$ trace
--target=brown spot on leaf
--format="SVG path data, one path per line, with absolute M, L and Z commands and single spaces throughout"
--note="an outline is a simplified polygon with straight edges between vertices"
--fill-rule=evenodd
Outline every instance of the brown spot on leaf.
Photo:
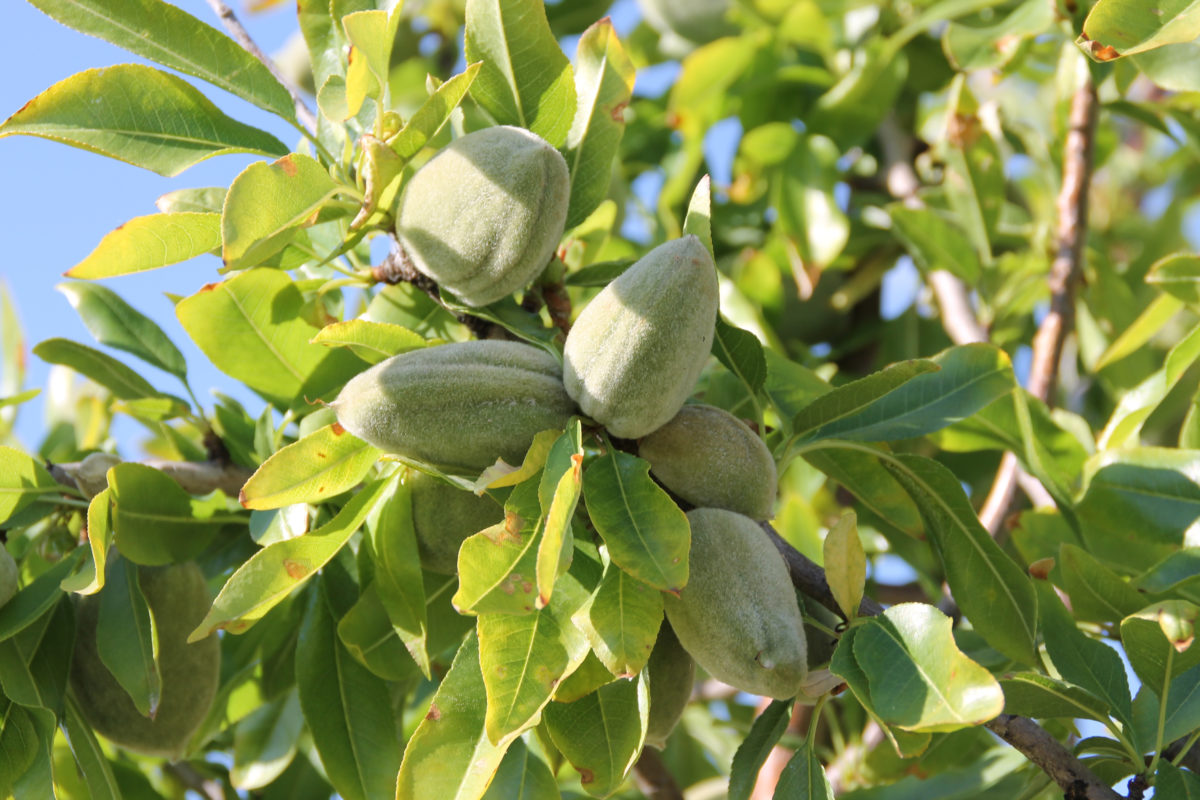
M 304 564 L 296 560 L 290 559 L 284 559 L 283 564 L 285 570 L 290 577 L 295 580 L 299 580 L 305 578 L 309 573 L 308 567 Z
M 315 455 L 319 458 L 328 458 L 327 454 L 318 451 Z
M 577 481 L 581 481 L 582 475 L 583 454 L 572 454 L 571 459 L 573 466 L 573 480 Z
M 238 498 L 239 503 L 244 507 L 248 507 L 247 504 L 247 498 L 245 493 L 244 488 L 239 491 Z
M 287 177 L 295 177 L 298 173 L 298 168 L 291 154 L 278 160 L 276 163 Z
M 426 720 L 437 721 L 441 720 L 441 714 L 440 710 L 435 704 L 431 704 L 430 708 L 425 717 Z
M 332 433 L 336 436 L 339 436 L 345 433 L 344 427 L 338 422 L 334 422 L 331 426 Z
M 203 285 L 199 291 L 201 293 L 208 292 L 213 290 L 220 286 L 220 282 L 214 282 Z
M 1051 571 L 1054 567 L 1056 562 L 1054 558 L 1043 558 L 1030 564 L 1028 570 L 1031 576 L 1039 580 L 1047 580 Z
M 592 770 L 585 768 L 577 768 L 580 775 L 582 784 L 587 784 L 595 782 L 595 775 Z
M 1080 40 L 1086 43 L 1091 56 L 1098 61 L 1105 62 L 1114 60 L 1122 56 L 1112 45 L 1104 45 L 1098 41 L 1090 40 L 1086 34 L 1081 34 Z
M 624 124 L 625 120 L 624 116 L 624 112 L 628 105 L 625 101 L 614 106 L 611 112 L 612 119 L 619 124 Z

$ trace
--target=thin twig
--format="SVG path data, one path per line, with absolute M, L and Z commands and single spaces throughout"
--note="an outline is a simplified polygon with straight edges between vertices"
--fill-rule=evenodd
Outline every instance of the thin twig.
M 1015 748 L 1056 782 L 1064 792 L 1064 800 L 1120 800 L 1120 796 L 1084 765 L 1061 743 L 1031 719 L 1003 714 L 984 725 Z M 805 595 L 840 614 L 822 569 L 780 537 L 768 523 L 762 523 L 762 528 L 768 533 L 787 564 L 794 586 Z M 860 616 L 874 616 L 882 613 L 882 606 L 869 598 L 864 598 L 859 611 Z
M 1050 308 L 1035 334 L 1032 346 L 1032 361 L 1027 387 L 1030 394 L 1052 405 L 1064 343 L 1074 323 L 1076 290 L 1082 273 L 1084 248 L 1087 232 L 1088 197 L 1093 165 L 1093 147 L 1097 116 L 1097 98 L 1093 82 L 1089 78 L 1073 94 L 1069 116 L 1069 128 L 1064 144 L 1062 183 L 1057 199 L 1057 218 L 1055 256 L 1047 279 L 1051 294 Z M 1010 453 L 1006 453 L 980 515 L 982 523 L 994 535 L 998 532 L 1012 502 L 1017 484 L 1017 459 Z
M 650 800 L 683 800 L 684 796 L 677 782 L 657 750 L 651 747 L 644 747 L 634 767 L 634 779 L 640 791 Z
M 188 462 L 151 459 L 139 463 L 162 472 L 176 481 L 188 494 L 205 495 L 217 489 L 232 497 L 237 497 L 254 470 L 233 464 L 210 461 L 200 462 Z M 50 471 L 55 480 L 66 485 L 78 485 L 81 462 L 66 462 L 51 465 Z
M 304 101 L 298 87 L 282 73 L 272 59 L 261 50 L 238 19 L 232 9 L 221 0 L 207 0 L 209 5 L 220 19 L 225 28 L 239 45 L 263 64 L 287 91 L 293 101 L 297 116 L 309 133 L 315 136 L 317 131 L 317 120 L 313 112 Z

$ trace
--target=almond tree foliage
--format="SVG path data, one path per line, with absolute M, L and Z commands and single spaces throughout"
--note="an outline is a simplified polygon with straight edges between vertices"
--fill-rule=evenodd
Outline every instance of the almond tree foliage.
M 160 0 L 29 0 L 53 19 L 161 65 L 102 66 L 60 81 L 7 118 L 0 134 L 41 136 L 169 176 L 224 153 L 261 155 L 227 187 L 181 186 L 101 240 L 62 287 L 97 342 L 48 339 L 32 355 L 86 379 L 34 451 L 0 446 L 0 794 L 20 798 L 205 797 L 538 799 L 563 797 L 992 798 L 1200 797 L 1200 650 L 1192 643 L 1200 605 L 1200 321 L 1200 263 L 1184 236 L 1200 140 L 1200 11 L 1185 3 L 922 0 L 878 4 L 824 0 L 644 0 L 636 30 L 619 37 L 603 0 L 298 1 L 302 47 L 280 68 L 267 64 L 229 9 L 212 0 L 227 34 Z M 765 443 L 779 475 L 772 520 L 759 526 L 786 566 L 804 619 L 808 672 L 796 699 L 760 699 L 699 673 L 664 696 L 651 651 L 674 596 L 687 597 L 690 503 L 661 487 L 632 442 L 582 416 L 533 437 L 523 458 L 479 471 L 439 469 L 358 439 L 327 406 L 353 376 L 393 356 L 484 337 L 526 342 L 558 359 L 579 310 L 654 246 L 696 234 L 716 260 L 721 298 L 710 354 L 690 398 L 742 418 Z M 531 286 L 476 308 L 416 270 L 394 241 L 396 204 L 419 167 L 463 135 L 499 124 L 527 128 L 559 150 L 570 172 L 566 230 Z M 498 522 L 465 539 L 451 575 L 421 568 L 416 496 L 422 480 L 454 495 L 489 497 Z M 121 275 L 197 258 L 195 282 L 170 291 L 181 330 L 164 330 L 120 298 Z M 20 324 L 5 298 L 0 437 L 39 389 L 25 387 Z M 221 371 L 263 399 L 256 408 L 196 390 L 174 339 L 187 335 Z M 279 117 L 270 132 L 234 120 L 203 94 L 211 84 Z M 202 574 L 213 602 L 162 601 L 167 566 Z M 99 673 L 128 724 L 102 725 L 82 687 Z M 638 71 L 672 63 L 678 76 L 659 94 L 634 89 Z M 219 667 L 178 655 L 183 639 L 219 638 Z M 707 142 L 733 149 L 732 174 L 710 184 Z M 145 426 L 143 441 L 115 443 L 107 431 L 118 415 Z M 669 701 L 684 709 L 672 732 L 654 728 Z M 151 755 L 126 734 L 153 718 Z M 918 285 L 909 304 L 896 302 L 905 274 Z M 481 417 L 440 434 L 470 438 Z M 140 361 L 179 382 L 143 378 Z M 393 252 L 371 263 L 380 236 Z M 756 581 L 730 562 L 730 580 Z

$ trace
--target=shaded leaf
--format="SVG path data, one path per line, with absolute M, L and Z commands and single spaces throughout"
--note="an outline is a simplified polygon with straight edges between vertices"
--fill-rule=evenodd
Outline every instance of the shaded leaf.
M 606 567 L 602 580 L 586 603 L 575 616 L 575 623 L 587 637 L 592 649 L 608 671 L 618 678 L 629 678 L 639 673 L 646 664 L 653 649 L 663 618 L 663 599 L 661 594 L 645 583 L 630 576 L 611 562 Z
M 139 713 L 152 719 L 156 713 L 162 692 L 162 675 L 158 660 L 157 622 L 140 586 L 137 567 L 124 559 L 119 558 L 110 562 L 106 576 L 107 590 L 99 595 L 99 610 L 96 634 L 97 649 L 101 660 L 132 700 Z
M 750 394 L 755 394 L 762 389 L 767 377 L 767 365 L 762 345 L 752 333 L 727 323 L 719 314 L 716 325 L 712 351 L 719 361 L 745 385 Z
M 521 740 L 517 738 L 508 749 L 487 791 L 482 800 L 558 800 L 561 796 L 554 776 L 544 761 L 532 753 Z
M 0 606 L 0 643 L 19 633 L 47 613 L 62 597 L 60 583 L 78 564 L 82 553 L 77 548 L 18 591 L 5 605 Z
M 827 533 L 823 546 L 823 563 L 827 580 L 831 591 L 846 619 L 853 619 L 857 614 L 864 593 L 866 576 L 865 553 L 858 535 L 856 514 L 848 510 Z
M 809 741 L 805 741 L 801 747 L 797 749 L 780 774 L 775 790 L 774 797 L 783 800 L 794 798 L 805 800 L 833 800 L 834 794 L 821 763 Z
M 1136 612 L 1144 606 L 1145 598 L 1128 583 L 1085 550 L 1071 544 L 1062 544 L 1058 562 L 1066 591 L 1071 599 L 1071 606 L 1074 616 L 1081 621 L 1102 622 L 1118 622 L 1125 617 Z
M 773 700 L 755 720 L 748 734 L 736 751 L 733 759 L 729 781 L 728 800 L 749 800 L 761 769 L 771 751 L 783 735 L 790 721 L 793 702 L 786 700 Z
M 413 524 L 410 492 L 402 486 L 391 485 L 367 519 L 367 544 L 375 569 L 371 586 L 377 594 L 391 624 L 414 661 L 424 675 L 430 677 L 429 637 L 427 603 L 421 572 L 416 534 Z
M 108 482 L 113 504 L 112 523 L 115 545 L 122 555 L 135 563 L 147 565 L 160 565 L 189 560 L 205 548 L 222 525 L 228 523 L 245 524 L 245 517 L 233 515 L 214 515 L 212 505 L 193 499 L 171 478 L 159 470 L 138 463 L 120 463 L 108 471 Z
M 1171 680 L 1200 663 L 1200 647 L 1194 647 L 1195 623 L 1200 614 L 1200 606 L 1184 600 L 1169 600 L 1150 605 L 1121 621 L 1121 639 L 1131 666 L 1142 681 L 1162 697 Z
M 1001 678 L 1000 683 L 1005 695 L 1005 713 L 1021 715 L 1039 719 L 1046 719 L 1059 717 L 1092 719 L 1103 722 L 1109 718 L 1109 707 L 1104 701 L 1082 687 L 1035 672 L 1020 672 Z
M 632 680 L 619 680 L 601 687 L 594 692 L 572 703 L 553 703 L 546 709 L 545 716 L 550 737 L 559 750 L 579 773 L 584 790 L 595 797 L 606 797 L 618 788 L 640 754 L 646 733 L 649 703 L 647 682 L 644 675 Z
M 291 691 L 264 704 L 239 721 L 234 729 L 232 750 L 233 762 L 230 772 L 230 780 L 236 789 L 253 790 L 267 786 L 282 774 L 291 762 L 297 750 L 297 743 L 303 731 L 304 718 L 297 691 Z
M 27 103 L 0 126 L 0 137 L 19 134 L 38 136 L 115 158 L 171 177 L 212 156 L 240 152 L 271 156 L 282 156 L 288 149 L 272 135 L 227 117 L 214 104 L 182 78 L 142 65 L 127 64 L 84 71 L 57 83 Z

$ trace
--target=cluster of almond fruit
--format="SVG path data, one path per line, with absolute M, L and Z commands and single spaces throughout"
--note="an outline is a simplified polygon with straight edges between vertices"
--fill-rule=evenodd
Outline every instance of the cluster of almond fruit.
M 718 281 L 713 257 L 698 237 L 687 235 L 654 248 L 604 288 L 580 311 L 565 341 L 562 361 L 543 349 L 515 341 L 485 340 L 446 344 L 394 356 L 353 378 L 332 405 L 342 427 L 382 450 L 445 472 L 473 477 L 499 460 L 519 465 L 537 432 L 562 429 L 573 415 L 582 414 L 615 437 L 632 441 L 664 488 L 691 506 L 690 578 L 678 596 L 666 596 L 666 616 L 680 643 L 709 674 L 744 691 L 781 698 L 796 696 L 808 670 L 802 618 L 785 565 L 758 522 L 772 517 L 777 482 L 774 460 L 762 439 L 748 426 L 721 408 L 686 404 L 711 353 L 718 308 Z M 530 131 L 501 125 L 459 137 L 412 176 L 396 210 L 396 237 L 414 267 L 471 307 L 490 304 L 529 285 L 549 263 L 564 232 L 570 186 L 567 164 L 557 150 Z M 414 523 L 425 568 L 448 573 L 456 571 L 458 547 L 466 537 L 503 519 L 503 510 L 493 501 L 419 473 L 412 478 Z

